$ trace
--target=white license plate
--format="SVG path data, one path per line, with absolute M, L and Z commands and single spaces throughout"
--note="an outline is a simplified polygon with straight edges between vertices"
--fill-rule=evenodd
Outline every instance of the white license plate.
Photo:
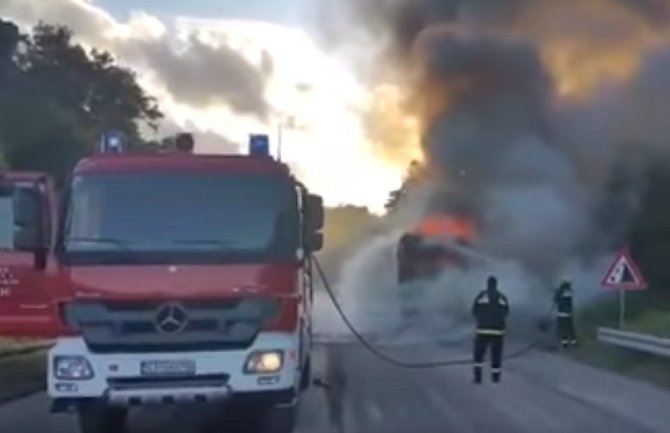
M 194 375 L 196 372 L 196 363 L 192 360 L 154 360 L 150 361 L 141 361 L 141 374 L 144 376 L 183 376 Z

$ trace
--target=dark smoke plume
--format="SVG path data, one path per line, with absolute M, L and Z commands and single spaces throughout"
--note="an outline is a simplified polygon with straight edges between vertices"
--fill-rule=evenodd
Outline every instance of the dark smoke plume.
M 379 70 L 376 76 L 401 88 L 407 97 L 404 107 L 408 114 L 418 119 L 425 164 L 437 178 L 426 212 L 466 212 L 482 225 L 482 248 L 491 254 L 520 261 L 529 273 L 551 280 L 573 260 L 605 254 L 624 243 L 639 210 L 641 193 L 647 188 L 646 166 L 660 155 L 670 154 L 670 131 L 660 113 L 667 113 L 670 98 L 664 97 L 670 81 L 668 34 L 658 20 L 667 20 L 668 1 L 618 0 L 355 0 L 331 16 L 330 36 L 337 32 L 339 20 L 360 26 L 347 32 L 340 42 L 354 42 L 348 38 L 376 42 Z

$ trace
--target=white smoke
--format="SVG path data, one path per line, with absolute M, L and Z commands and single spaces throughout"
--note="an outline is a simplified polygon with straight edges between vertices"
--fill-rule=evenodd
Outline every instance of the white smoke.
M 512 306 L 511 324 L 527 328 L 540 318 L 547 318 L 552 305 L 552 290 L 564 276 L 572 279 L 579 307 L 606 293 L 599 287 L 614 250 L 628 240 L 648 177 L 646 171 L 650 162 L 670 155 L 670 130 L 667 122 L 670 56 L 670 38 L 664 37 L 654 50 L 642 43 L 630 57 L 642 60 L 636 73 L 603 85 L 575 100 L 562 97 L 553 80 L 547 54 L 559 38 L 533 37 L 524 20 L 515 19 L 523 10 L 532 17 L 543 9 L 531 2 L 479 2 L 481 8 L 471 8 L 466 0 L 370 0 L 353 2 L 365 29 L 374 35 L 382 34 L 384 65 L 398 69 L 398 84 L 409 89 L 419 102 L 412 112 L 424 121 L 422 143 L 427 165 L 441 177 L 437 182 L 457 192 L 468 204 L 474 219 L 482 225 L 477 247 L 483 259 L 468 271 L 448 270 L 435 282 L 409 288 L 421 313 L 410 329 L 425 336 L 459 335 L 471 326 L 470 304 L 490 274 L 496 275 Z M 354 322 L 369 331 L 397 335 L 409 326 L 402 317 L 402 288 L 395 283 L 395 248 L 399 233 L 389 229 L 389 235 L 371 242 L 344 266 L 337 290 Z M 590 23 L 574 39 L 585 48 L 603 46 L 598 51 L 615 53 L 622 36 L 609 35 L 603 39 L 599 29 L 609 22 L 603 14 L 617 2 L 547 1 L 544 8 L 565 3 L 565 16 L 557 14 L 556 26 L 564 25 L 567 39 L 571 21 Z M 437 188 L 435 194 L 411 195 L 398 210 L 419 214 L 454 199 Z M 627 35 L 635 20 L 636 11 L 620 12 L 614 34 Z M 590 2 L 600 12 L 584 17 L 579 6 Z M 417 219 L 392 224 L 395 230 L 414 228 Z M 475 23 L 463 18 L 466 11 L 483 18 Z
M 552 304 L 553 286 L 529 271 L 525 262 L 517 259 L 491 256 L 476 250 L 467 251 L 472 265 L 468 270 L 450 269 L 433 281 L 415 282 L 399 285 L 396 281 L 397 264 L 394 251 L 402 231 L 394 231 L 372 240 L 345 263 L 333 288 L 341 308 L 358 331 L 367 336 L 374 337 L 376 342 L 390 344 L 401 344 L 423 342 L 438 343 L 444 345 L 460 344 L 471 337 L 473 322 L 470 312 L 474 297 L 484 288 L 487 277 L 492 274 L 498 278 L 500 290 L 508 297 L 511 307 L 510 326 L 515 336 L 527 339 L 539 338 L 538 321 L 552 321 Z M 601 279 L 613 257 L 604 256 L 588 264 L 578 259 L 568 260 L 561 269 L 561 277 L 573 279 L 577 306 L 582 306 L 607 293 L 600 288 Z M 317 295 L 315 306 L 316 332 L 320 334 L 346 336 L 351 334 L 324 292 Z M 409 318 L 403 315 L 403 308 L 415 309 L 415 316 Z

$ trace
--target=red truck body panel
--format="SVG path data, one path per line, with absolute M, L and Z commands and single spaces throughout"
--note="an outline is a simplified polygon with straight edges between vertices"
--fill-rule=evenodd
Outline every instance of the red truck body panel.
M 299 304 L 305 301 L 305 284 L 301 276 L 302 266 L 301 261 L 278 263 L 199 265 L 94 265 L 69 266 L 59 261 L 52 250 L 48 258 L 48 265 L 46 271 L 36 271 L 33 267 L 33 256 L 29 253 L 0 250 L 0 335 L 19 336 L 54 337 L 73 333 L 62 321 L 59 314 L 61 304 L 86 299 L 121 301 L 149 300 L 154 301 L 204 300 L 262 296 L 283 298 L 282 307 L 277 319 L 271 325 L 272 329 L 294 330 L 299 314 Z M 210 172 L 276 173 L 278 177 L 292 178 L 290 170 L 286 165 L 269 158 L 228 155 L 207 156 L 186 154 L 119 155 L 98 155 L 81 160 L 74 169 L 74 174 L 148 172 Z M 1 177 L 10 182 L 37 181 L 46 178 L 42 173 L 4 173 Z M 52 227 L 57 227 L 55 193 L 50 185 Z M 5 282 L 13 282 L 8 294 Z
M 69 285 L 68 292 L 75 298 L 103 298 L 113 300 L 184 300 L 196 298 L 230 298 L 243 296 L 272 295 L 290 295 L 295 293 L 298 267 L 297 263 L 277 264 L 200 266 L 162 265 L 121 266 L 100 265 L 96 266 L 76 266 L 63 271 L 62 280 Z
M 118 173 L 129 172 L 157 172 L 188 171 L 209 172 L 213 171 L 235 173 L 233 172 L 256 173 L 274 173 L 285 176 L 290 176 L 290 171 L 286 165 L 267 158 L 254 158 L 238 155 L 223 155 L 219 156 L 182 154 L 175 155 L 171 154 L 143 155 L 138 156 L 134 155 L 114 154 L 110 155 L 97 155 L 80 161 L 75 168 L 75 173 L 103 173 L 114 172 Z
M 52 301 L 53 297 L 52 272 L 43 272 L 35 270 L 33 253 L 16 251 L 4 245 L 0 247 L 0 334 L 17 336 L 55 337 L 60 329 L 55 307 Z M 50 244 L 54 244 L 57 221 L 57 199 L 53 182 L 44 173 L 32 172 L 10 172 L 0 173 L 0 182 L 18 185 L 39 185 L 45 190 L 43 206 L 46 210 L 44 223 L 47 233 L 51 233 Z M 0 224 L 14 224 L 10 221 L 0 221 Z

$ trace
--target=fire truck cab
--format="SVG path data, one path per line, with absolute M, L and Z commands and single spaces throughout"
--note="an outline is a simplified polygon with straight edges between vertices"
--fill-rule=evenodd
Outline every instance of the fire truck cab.
M 288 167 L 269 156 L 267 136 L 252 136 L 249 155 L 193 155 L 187 147 L 157 154 L 125 154 L 117 139 L 102 140 L 102 153 L 79 161 L 57 207 L 53 183 L 45 174 L 5 173 L 0 183 L 0 335 L 50 337 L 56 340 L 48 355 L 48 391 L 54 412 L 77 411 L 82 433 L 121 432 L 130 407 L 212 401 L 227 408 L 240 403 L 246 408 L 245 431 L 287 433 L 293 430 L 298 399 L 310 382 L 312 275 L 310 256 L 322 248 L 324 216 L 322 198 L 311 193 L 293 177 Z

